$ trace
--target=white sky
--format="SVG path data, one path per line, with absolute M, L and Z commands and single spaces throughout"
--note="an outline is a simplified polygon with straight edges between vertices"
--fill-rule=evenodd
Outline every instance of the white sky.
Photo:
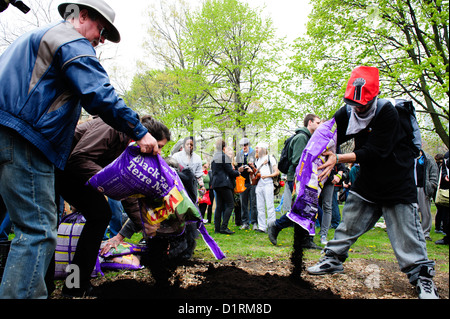
M 152 4 L 159 4 L 159 0 L 106 0 L 109 5 L 114 9 L 116 13 L 115 24 L 121 35 L 121 42 L 117 44 L 111 44 L 103 49 L 102 57 L 115 57 L 112 59 L 103 60 L 102 64 L 110 75 L 114 84 L 114 78 L 119 74 L 123 76 L 119 81 L 127 86 L 136 70 L 136 62 L 141 59 L 143 54 L 142 45 L 143 39 L 146 34 L 145 21 L 146 17 L 145 12 Z M 263 12 L 263 16 L 272 18 L 274 26 L 277 29 L 279 37 L 286 37 L 288 42 L 292 42 L 296 38 L 304 34 L 306 27 L 307 17 L 310 11 L 309 0 L 242 0 L 247 2 L 252 7 L 265 8 Z M 7 10 L 0 14 L 0 19 L 15 23 L 19 23 L 24 16 L 19 10 L 10 6 Z M 62 2 L 67 2 L 62 0 L 55 0 L 53 4 L 56 19 L 60 19 L 56 9 L 57 5 Z M 193 7 L 200 5 L 203 0 L 187 0 L 190 6 Z M 23 0 L 27 5 L 33 8 L 33 3 L 36 0 Z M 118 73 L 112 74 L 113 67 L 118 68 Z M 146 63 L 151 65 L 151 61 L 145 61 Z
M 103 63 L 105 68 L 109 71 L 110 64 L 114 63 L 119 68 L 120 72 L 128 72 L 132 73 L 137 61 L 142 57 L 142 40 L 146 32 L 145 25 L 145 11 L 152 3 L 159 3 L 159 0 L 134 0 L 127 2 L 133 5 L 128 6 L 124 6 L 125 0 L 106 0 L 116 12 L 115 24 L 119 31 L 122 39 L 119 44 L 113 44 L 112 49 L 117 50 L 117 57 L 112 61 Z M 306 27 L 307 17 L 310 11 L 309 0 L 245 0 L 252 7 L 267 7 L 263 12 L 264 16 L 271 17 L 280 37 L 287 37 L 287 41 L 290 42 L 305 33 Z M 201 2 L 201 0 L 189 0 L 189 4 L 193 7 Z

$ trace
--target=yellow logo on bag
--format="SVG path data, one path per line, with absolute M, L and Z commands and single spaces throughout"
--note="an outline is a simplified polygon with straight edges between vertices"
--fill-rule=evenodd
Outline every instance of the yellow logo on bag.
M 144 217 L 146 222 L 151 225 L 160 223 L 166 219 L 172 214 L 174 214 L 176 208 L 183 200 L 183 198 L 176 186 L 162 199 L 161 205 L 157 207 L 147 207 L 146 213 Z

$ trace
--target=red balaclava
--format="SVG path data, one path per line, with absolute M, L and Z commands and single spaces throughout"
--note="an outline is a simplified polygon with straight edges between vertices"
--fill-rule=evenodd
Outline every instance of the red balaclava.
M 365 105 L 369 104 L 374 101 L 379 93 L 379 71 L 376 67 L 362 66 L 358 66 L 352 71 L 350 79 L 349 79 L 344 97 L 344 102 L 351 105 Z

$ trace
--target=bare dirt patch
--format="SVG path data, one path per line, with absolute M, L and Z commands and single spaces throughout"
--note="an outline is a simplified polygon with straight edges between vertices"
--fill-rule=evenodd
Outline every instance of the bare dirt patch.
M 416 299 L 417 295 L 404 274 L 398 268 L 397 263 L 358 259 L 350 260 L 344 263 L 345 271 L 341 274 L 318 276 L 312 276 L 303 271 L 300 279 L 291 277 L 291 263 L 287 260 L 274 260 L 270 258 L 258 259 L 248 259 L 242 258 L 237 260 L 228 260 L 217 262 L 211 262 L 195 259 L 177 267 L 168 285 L 160 285 L 156 283 L 148 269 L 137 271 L 126 271 L 117 275 L 94 279 L 93 284 L 97 287 L 98 299 L 199 299 Z M 441 299 L 449 299 L 449 280 L 448 273 L 437 272 L 435 280 Z M 61 298 L 58 288 L 51 297 L 56 299 Z M 306 262 L 306 267 L 311 266 L 314 262 Z

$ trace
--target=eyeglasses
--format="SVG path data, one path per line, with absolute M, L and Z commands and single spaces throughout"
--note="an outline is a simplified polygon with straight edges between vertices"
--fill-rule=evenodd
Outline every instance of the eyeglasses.
M 104 37 L 106 39 L 108 38 L 109 32 L 107 29 L 103 28 L 102 28 L 100 32 L 100 37 Z

